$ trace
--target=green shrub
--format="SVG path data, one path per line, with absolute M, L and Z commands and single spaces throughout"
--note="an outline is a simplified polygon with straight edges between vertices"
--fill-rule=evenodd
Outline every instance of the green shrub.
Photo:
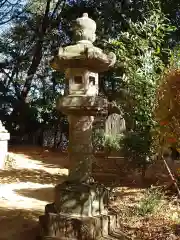
M 114 136 L 110 135 L 105 135 L 104 138 L 104 148 L 109 151 L 119 151 L 121 148 L 121 141 L 123 136 L 121 135 Z
M 149 188 L 151 189 L 146 190 L 145 195 L 140 201 L 139 205 L 136 210 L 137 215 L 143 216 L 151 214 L 160 206 L 161 201 L 163 197 L 163 194 L 161 190 L 156 188 Z
M 95 129 L 93 132 L 92 136 L 92 140 L 94 149 L 94 151 L 102 151 L 104 148 L 104 139 L 105 141 L 104 136 L 104 130 L 102 129 Z

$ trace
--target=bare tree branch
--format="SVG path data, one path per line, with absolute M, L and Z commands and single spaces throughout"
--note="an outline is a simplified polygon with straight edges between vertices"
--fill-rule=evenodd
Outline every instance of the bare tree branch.
M 55 14 L 62 3 L 61 11 L 61 13 L 64 8 L 66 1 L 66 0 L 63 1 L 63 2 L 60 0 L 59 0 L 56 5 L 51 16 L 51 21 L 53 19 Z

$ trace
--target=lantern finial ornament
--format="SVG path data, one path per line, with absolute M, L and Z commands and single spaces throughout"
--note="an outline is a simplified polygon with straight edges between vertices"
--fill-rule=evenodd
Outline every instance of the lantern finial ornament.
M 88 19 L 88 13 L 83 13 L 83 17 L 87 17 Z
M 88 13 L 83 13 L 82 17 L 76 19 L 75 23 L 74 24 L 74 38 L 76 42 L 82 42 L 86 41 L 92 43 L 96 40 L 96 33 L 95 35 L 96 29 L 96 22 L 90 18 L 88 17 Z
M 74 39 L 75 44 L 70 45 L 65 47 L 60 47 L 57 55 L 51 60 L 50 64 L 52 68 L 58 71 L 64 72 L 68 69 L 85 69 L 95 73 L 103 72 L 106 71 L 114 65 L 116 61 L 116 56 L 113 52 L 106 53 L 101 49 L 93 45 L 93 43 L 96 39 L 96 23 L 93 19 L 89 18 L 87 13 L 83 13 L 82 17 L 78 18 L 74 21 L 73 27 L 73 31 Z

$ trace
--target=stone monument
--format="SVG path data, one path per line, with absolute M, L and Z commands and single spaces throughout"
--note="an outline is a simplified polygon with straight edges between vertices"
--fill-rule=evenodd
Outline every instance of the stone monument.
M 76 20 L 74 26 L 74 38 L 76 41 L 74 45 L 60 48 L 58 54 L 51 60 L 51 67 L 58 71 L 64 72 L 68 86 L 68 94 L 60 99 L 57 105 L 59 109 L 68 116 L 69 126 L 69 147 L 68 152 L 71 166 L 69 171 L 69 175 L 67 181 L 55 187 L 54 203 L 48 204 L 45 208 L 45 215 L 40 216 L 41 235 L 43 239 L 59 239 L 80 240 L 78 239 L 89 240 L 104 239 L 105 235 L 107 237 L 111 230 L 117 227 L 117 219 L 116 215 L 110 214 L 106 207 L 108 199 L 108 190 L 103 186 L 93 180 L 92 175 L 92 165 L 94 157 L 92 143 L 92 127 L 95 116 L 99 113 L 107 116 L 109 105 L 108 101 L 98 95 L 98 73 L 108 70 L 116 62 L 116 56 L 112 53 L 106 54 L 101 49 L 94 46 L 93 43 L 95 41 L 96 23 L 85 14 Z M 123 236 L 121 239 L 125 239 Z
M 10 135 L 3 125 L 2 124 L 1 120 L 0 123 L 0 169 L 3 169 L 4 168 L 5 160 L 7 156 L 8 150 L 8 140 L 10 139 Z

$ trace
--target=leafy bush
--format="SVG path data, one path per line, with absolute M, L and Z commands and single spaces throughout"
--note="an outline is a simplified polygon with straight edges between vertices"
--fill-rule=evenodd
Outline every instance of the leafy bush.
M 121 141 L 123 136 L 121 135 L 114 136 L 110 135 L 105 135 L 104 140 L 104 148 L 109 151 L 119 151 L 121 148 Z
M 124 146 L 128 155 L 128 159 L 138 161 L 138 165 L 145 166 L 147 158 L 151 155 L 152 132 L 156 125 L 156 121 L 154 120 L 153 111 L 156 95 L 156 91 L 160 78 L 161 74 L 163 71 L 170 55 L 170 50 L 164 47 L 164 39 L 175 29 L 170 24 L 164 13 L 161 10 L 159 2 L 154 0 L 155 1 L 149 1 L 149 8 L 144 14 L 144 20 L 135 22 L 129 20 L 127 31 L 120 34 L 112 42 L 112 46 L 114 47 L 118 61 L 117 62 L 117 70 L 116 75 L 119 80 L 119 98 L 117 98 L 117 103 L 121 106 L 126 122 L 126 126 L 129 133 L 127 135 L 125 139 Z
M 155 145 L 158 151 L 161 151 L 161 147 L 164 146 L 166 147 L 171 146 L 178 147 L 179 142 L 180 138 L 180 116 L 179 111 L 176 110 L 180 108 L 180 72 L 179 68 L 180 64 L 180 45 L 174 49 L 171 57 L 171 61 L 169 67 L 164 71 L 157 89 L 156 105 L 154 115 L 158 123 L 156 128 L 156 132 Z
M 149 147 L 151 143 L 151 138 L 150 134 L 142 131 L 143 132 L 130 132 L 125 135 L 121 143 L 124 156 L 128 159 L 128 161 L 132 163 L 134 167 L 146 169 L 146 165 L 150 163 L 149 152 Z
M 93 133 L 92 140 L 93 138 L 93 146 L 95 151 L 102 151 L 104 150 L 109 153 L 112 151 L 119 151 L 121 148 L 121 144 L 123 137 L 123 135 L 119 135 L 115 136 L 105 134 L 103 129 L 96 129 Z
M 147 190 L 146 191 L 144 196 L 141 200 L 138 207 L 137 206 L 136 213 L 137 215 L 144 216 L 150 214 L 152 214 L 160 205 L 162 198 L 163 200 L 163 194 L 161 190 L 157 188 L 151 188 Z
M 92 136 L 92 140 L 95 153 L 97 151 L 102 151 L 104 148 L 104 139 L 105 141 L 104 136 L 104 130 L 102 129 L 95 129 L 93 132 Z

